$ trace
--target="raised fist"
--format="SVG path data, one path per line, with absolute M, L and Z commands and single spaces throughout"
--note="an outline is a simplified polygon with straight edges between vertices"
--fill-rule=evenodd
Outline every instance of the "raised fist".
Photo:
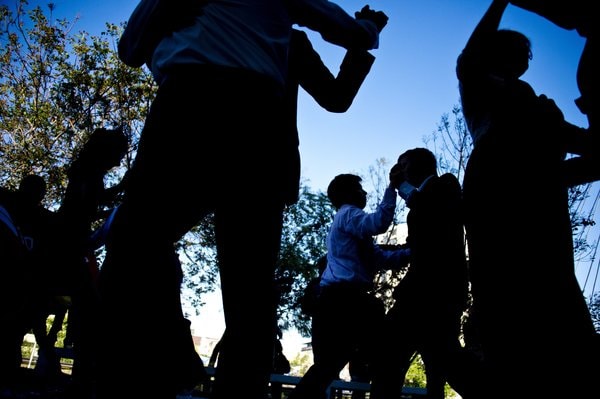
M 375 23 L 379 33 L 385 27 L 389 18 L 384 12 L 372 10 L 369 5 L 365 5 L 360 11 L 355 12 L 355 19 L 364 19 L 369 20 Z

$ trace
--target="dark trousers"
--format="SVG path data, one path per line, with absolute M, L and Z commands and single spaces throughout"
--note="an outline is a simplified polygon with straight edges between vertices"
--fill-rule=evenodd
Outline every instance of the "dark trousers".
M 178 388 L 190 382 L 172 379 L 179 375 L 194 377 L 194 355 L 189 326 L 182 312 L 180 300 L 181 268 L 173 245 L 206 216 L 214 213 L 219 268 L 227 334 L 224 338 L 222 352 L 224 359 L 217 368 L 214 394 L 216 398 L 244 397 L 262 399 L 267 391 L 272 359 L 273 326 L 275 318 L 275 307 L 272 295 L 274 269 L 280 242 L 283 206 L 280 193 L 286 174 L 280 167 L 279 134 L 280 97 L 276 87 L 269 80 L 247 72 L 203 66 L 175 69 L 161 86 L 152 105 L 143 130 L 123 202 L 116 215 L 107 243 L 107 256 L 100 273 L 100 289 L 104 326 L 100 389 L 102 399 L 131 395 L 142 397 L 145 393 L 161 398 L 174 398 Z
M 378 361 L 381 351 L 378 345 L 382 340 L 377 336 L 381 333 L 384 316 L 384 308 L 383 303 L 365 290 L 349 285 L 330 286 L 322 289 L 312 321 L 312 345 L 314 362 L 289 397 L 291 399 L 312 399 L 325 397 L 327 387 L 335 380 L 339 378 L 339 374 L 346 364 L 355 357 L 355 352 L 360 351 L 373 373 L 377 373 L 378 367 L 384 366 Z

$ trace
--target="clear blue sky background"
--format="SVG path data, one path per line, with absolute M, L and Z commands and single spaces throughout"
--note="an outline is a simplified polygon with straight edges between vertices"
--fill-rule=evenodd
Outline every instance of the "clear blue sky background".
M 312 189 L 325 191 L 328 183 L 336 174 L 349 172 L 363 174 L 381 158 L 394 161 L 401 152 L 412 147 L 425 145 L 423 138 L 434 132 L 443 114 L 448 114 L 459 101 L 455 71 L 455 62 L 473 29 L 489 5 L 491 0 L 373 0 L 369 1 L 339 0 L 338 4 L 351 14 L 368 4 L 374 9 L 384 11 L 390 19 L 380 37 L 380 47 L 372 52 L 376 57 L 376 62 L 349 111 L 343 114 L 333 114 L 322 109 L 305 93 L 301 91 L 299 102 L 299 125 L 303 175 Z M 532 84 L 538 94 L 543 93 L 554 99 L 570 122 L 586 128 L 588 123 L 572 101 L 579 96 L 576 84 L 576 67 L 585 41 L 574 31 L 566 31 L 536 15 L 509 5 L 500 26 L 520 30 L 532 40 L 533 59 L 529 71 L 522 77 Z M 139 0 L 55 0 L 54 18 L 80 19 L 73 29 L 97 35 L 104 29 L 106 22 L 119 23 L 126 20 Z M 345 50 L 323 41 L 319 35 L 309 31 L 313 44 L 334 74 L 338 71 Z M 222 318 L 218 307 L 203 309 L 203 314 L 214 313 L 218 319 Z M 48 1 L 30 0 L 30 5 L 46 6 Z M 219 336 L 220 320 L 215 331 L 204 335 Z M 588 269 L 578 271 L 582 283 Z M 14 0 L 0 0 L 10 5 Z

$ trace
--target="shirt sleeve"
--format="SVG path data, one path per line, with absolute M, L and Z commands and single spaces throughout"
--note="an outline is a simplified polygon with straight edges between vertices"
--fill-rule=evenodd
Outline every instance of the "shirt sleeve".
M 354 48 L 360 48 L 368 50 L 378 48 L 379 43 L 379 33 L 375 23 L 365 19 L 356 19 L 349 15 L 345 10 L 335 3 L 325 0 L 287 0 L 288 9 L 293 21 L 299 25 L 303 26 L 320 33 L 323 39 L 329 42 L 343 47 L 347 49 Z
M 371 237 L 386 232 L 393 220 L 396 204 L 396 192 L 393 188 L 387 187 L 381 202 L 374 213 L 368 213 L 361 209 L 354 207 L 346 213 L 345 225 L 348 232 L 360 238 Z

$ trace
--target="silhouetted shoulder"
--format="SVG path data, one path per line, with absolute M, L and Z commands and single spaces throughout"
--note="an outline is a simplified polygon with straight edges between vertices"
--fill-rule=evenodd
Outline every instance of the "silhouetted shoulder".
M 447 185 L 448 187 L 452 187 L 456 188 L 460 190 L 461 186 L 459 181 L 455 175 L 451 173 L 444 173 L 439 177 L 440 183 Z
M 459 203 L 462 198 L 462 187 L 458 179 L 454 174 L 450 173 L 444 173 L 439 178 L 439 192 L 443 193 L 443 197 L 445 198 L 446 204 L 449 207 L 453 207 L 460 206 Z

